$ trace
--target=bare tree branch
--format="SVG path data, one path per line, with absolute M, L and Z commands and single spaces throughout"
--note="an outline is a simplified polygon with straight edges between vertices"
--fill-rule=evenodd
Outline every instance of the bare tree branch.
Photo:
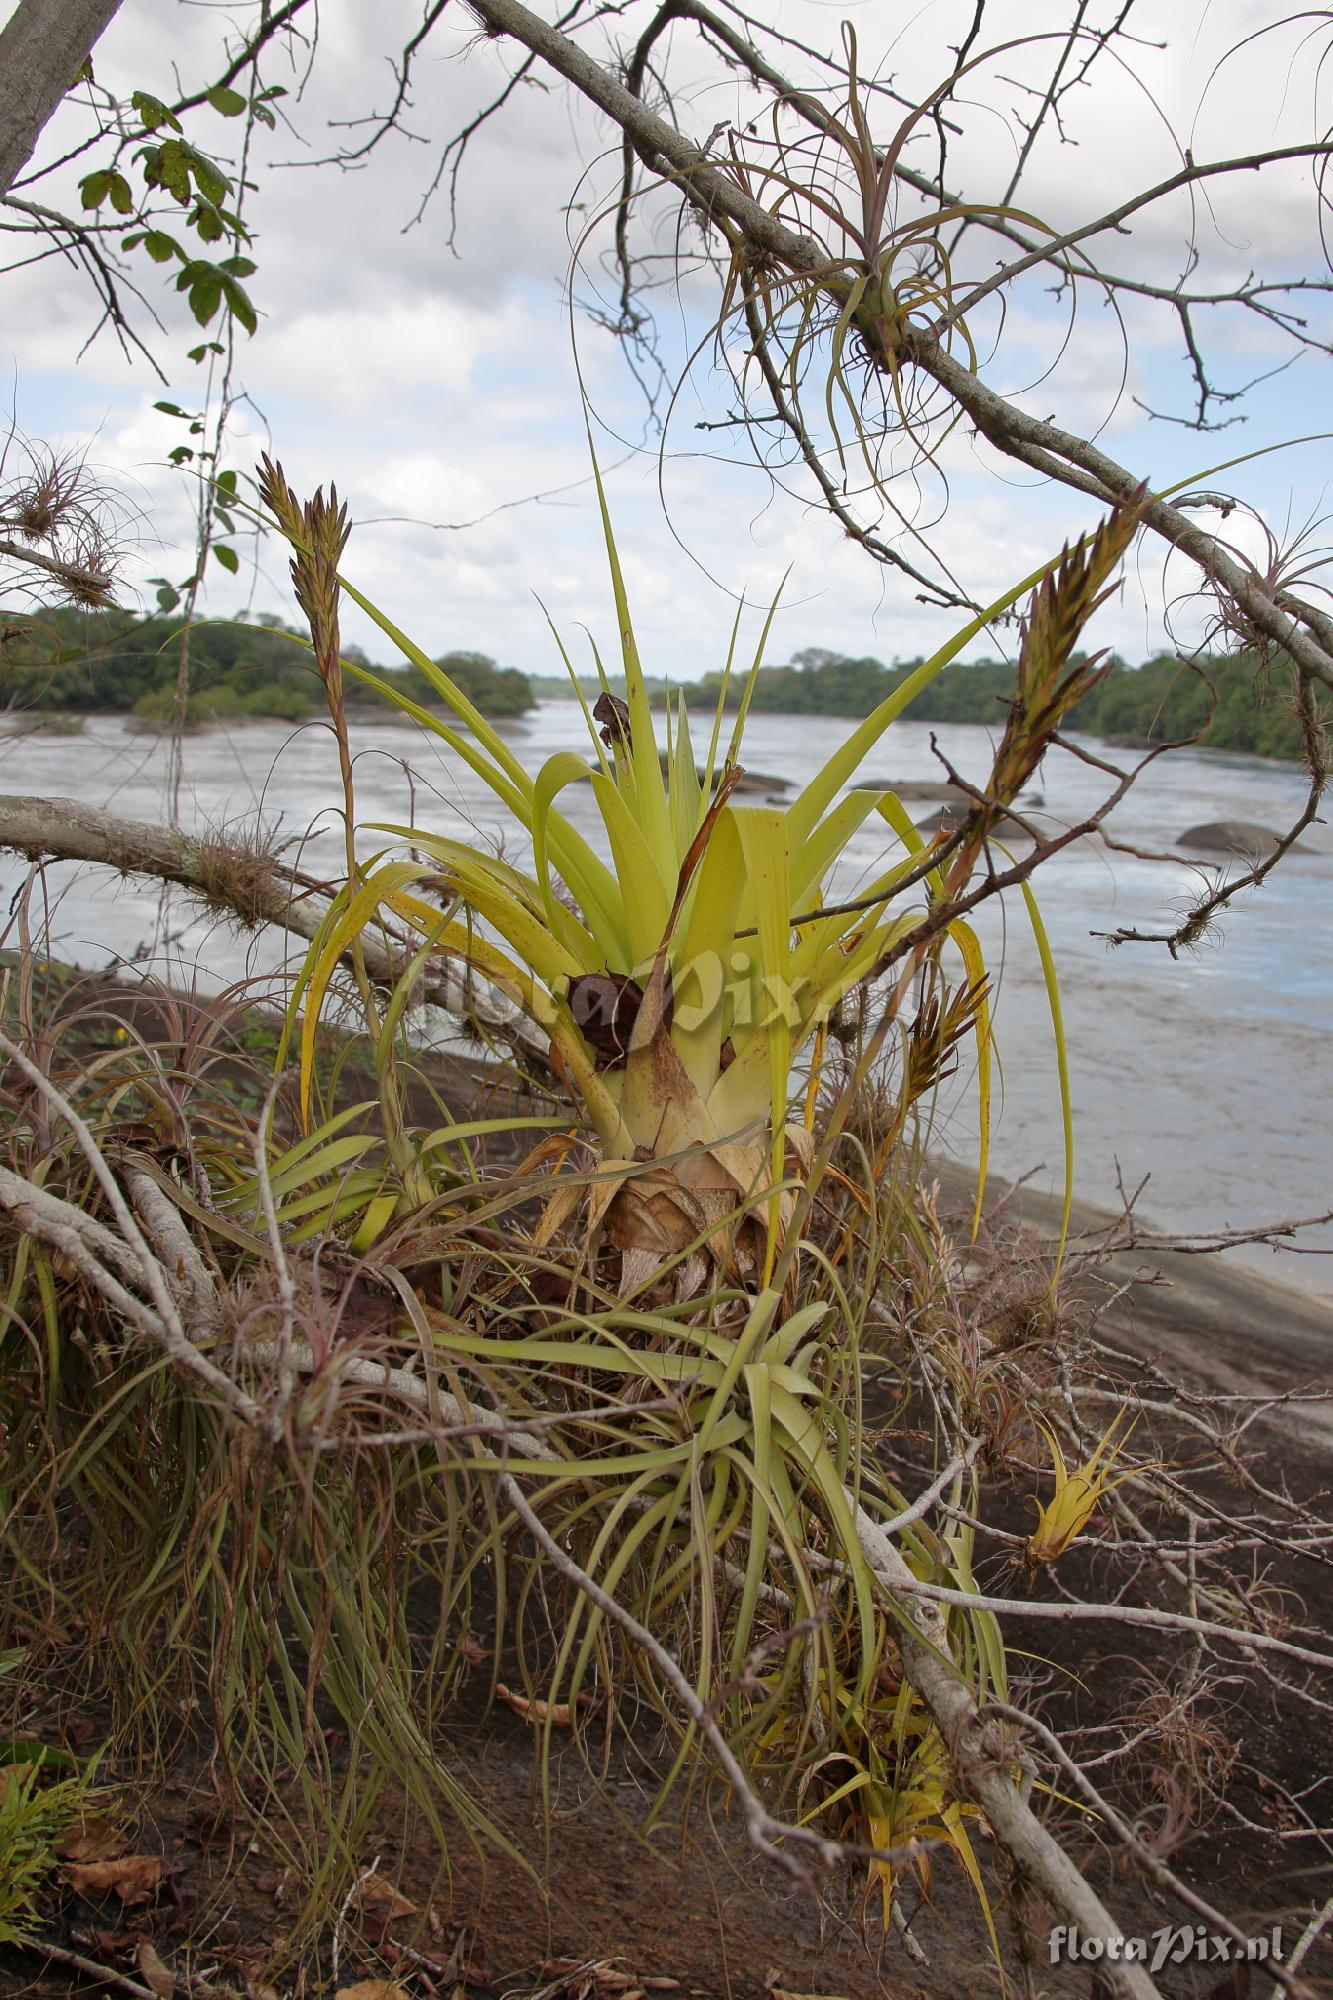
M 1126 500 L 1141 482 L 1091 441 L 1028 414 L 992 389 L 950 350 L 941 336 L 955 317 L 951 309 L 933 325 L 898 320 L 886 349 L 884 319 L 856 302 L 843 252 L 795 229 L 746 189 L 741 172 L 729 173 L 577 43 L 533 14 L 520 0 L 474 0 L 474 8 L 492 32 L 514 37 L 618 125 L 630 150 L 651 172 L 678 188 L 707 230 L 722 234 L 733 259 L 775 269 L 779 279 L 821 288 L 836 311 L 851 318 L 875 361 L 899 380 L 914 372 L 935 382 L 1000 452 L 1086 494 L 1111 502 Z M 1302 677 L 1333 687 L 1333 650 L 1315 609 L 1290 589 L 1271 593 L 1224 545 L 1163 498 L 1145 509 L 1146 524 L 1200 567 L 1208 587 L 1223 593 L 1260 643 L 1280 648 Z M 1052 257 L 1057 263 L 1083 236 L 1121 227 L 1126 217 L 1173 190 L 1204 178 L 1252 171 L 1289 157 L 1327 160 L 1330 144 L 1322 141 L 1201 166 L 1188 161 L 1180 173 L 1049 246 L 1034 241 L 1010 270 L 974 288 L 969 298 L 980 299 L 1009 277 Z M 828 118 L 808 113 L 808 97 L 787 87 L 782 98 L 828 128 Z M 748 45 L 733 33 L 724 37 L 733 56 L 746 63 Z M 880 179 L 900 168 L 891 150 L 877 160 Z M 776 72 L 768 64 L 753 67 L 755 78 L 777 89 Z M 817 453 L 808 438 L 800 445 L 809 465 Z M 692 0 L 679 0 L 681 12 L 694 12 Z

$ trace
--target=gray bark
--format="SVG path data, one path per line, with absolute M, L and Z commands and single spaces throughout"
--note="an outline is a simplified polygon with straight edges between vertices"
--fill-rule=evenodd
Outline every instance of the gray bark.
M 120 0 L 22 0 L 0 35 L 0 199 L 5 195 L 30 159 L 42 130 L 71 87 L 105 27 L 118 10 Z

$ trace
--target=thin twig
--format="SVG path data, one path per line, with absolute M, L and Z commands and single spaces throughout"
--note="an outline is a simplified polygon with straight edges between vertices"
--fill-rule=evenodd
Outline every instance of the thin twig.
M 1114 1622 L 1143 1628 L 1187 1632 L 1227 1642 L 1241 1649 L 1269 1651 L 1333 1673 L 1333 1657 L 1268 1634 L 1141 1605 L 1064 1600 L 1057 1602 L 1003 1598 L 953 1589 L 913 1579 L 903 1589 L 942 1605 L 1009 1615 L 1063 1621 Z
M 151 1990 L 120 1971 L 57 1944 L 34 1938 L 20 1942 L 18 1949 L 30 1952 L 66 1966 L 102 1983 L 107 1988 L 133 1996 L 133 2000 L 157 2000 Z

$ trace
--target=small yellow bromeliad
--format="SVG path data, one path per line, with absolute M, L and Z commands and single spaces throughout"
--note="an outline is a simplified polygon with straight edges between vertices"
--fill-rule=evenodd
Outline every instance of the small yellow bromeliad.
M 1056 1487 L 1050 1501 L 1038 1504 L 1038 1523 L 1027 1543 L 1025 1558 L 1032 1568 L 1055 1562 L 1087 1526 L 1102 1498 L 1130 1475 L 1130 1471 L 1113 1474 L 1113 1467 L 1128 1443 L 1129 1433 L 1124 1427 L 1130 1415 L 1127 1407 L 1120 1411 L 1086 1460 L 1071 1472 L 1067 1465 L 1059 1440 L 1049 1425 L 1038 1420 L 1051 1452 Z M 1143 1472 L 1143 1465 L 1136 1465 L 1131 1472 Z

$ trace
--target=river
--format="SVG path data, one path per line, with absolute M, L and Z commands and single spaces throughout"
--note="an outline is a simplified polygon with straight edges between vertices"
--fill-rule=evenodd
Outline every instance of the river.
M 1175 848 L 1180 833 L 1197 822 L 1237 818 L 1285 829 L 1299 810 L 1305 787 L 1300 769 L 1227 754 L 1185 751 L 1152 764 L 1117 811 L 1113 829 L 1128 846 L 1173 854 L 1164 864 L 1077 841 L 1040 869 L 1037 891 L 1061 980 L 1076 1122 L 1078 1196 L 1107 1206 L 1149 1174 L 1140 1212 L 1172 1232 L 1212 1231 L 1309 1215 L 1331 1206 L 1328 1007 L 1333 985 L 1333 833 L 1317 825 L 1260 889 L 1243 893 L 1199 951 L 1173 960 L 1162 946 L 1107 946 L 1092 934 L 1117 928 L 1167 929 L 1200 888 L 1199 859 Z M 336 874 L 342 844 L 336 753 L 327 728 L 249 722 L 187 738 L 181 820 L 192 830 L 263 823 L 313 870 Z M 158 894 L 96 870 L 50 869 L 51 950 L 88 966 L 126 957 L 175 979 L 196 966 L 209 987 L 281 968 L 285 946 L 275 937 L 242 939 L 173 898 L 164 935 Z M 1059 1182 L 1061 1137 L 1052 1032 L 1037 957 L 1020 898 L 978 920 L 999 984 L 994 1018 L 1004 1078 L 991 1155 L 997 1171 Z M 68 797 L 142 820 L 162 819 L 165 744 L 110 717 L 90 717 L 82 736 L 0 740 L 0 788 Z M 353 723 L 360 821 L 405 819 L 494 844 L 502 829 L 490 795 L 458 760 L 403 722 Z M 842 719 L 757 715 L 746 732 L 745 764 L 802 784 L 851 729 Z M 1052 753 L 1036 780 L 1049 824 L 1076 823 L 1103 794 L 1105 778 L 1066 752 Z M 574 701 L 550 701 L 505 731 L 532 768 L 555 749 L 588 747 L 580 710 Z M 901 721 L 864 765 L 865 775 L 887 781 L 938 778 L 929 725 Z M 966 1160 L 975 1156 L 975 1115 L 966 1074 L 945 1087 L 933 1141 Z M 1227 1253 L 1310 1291 L 1333 1293 L 1331 1260 L 1252 1248 Z M 991 755 L 987 730 L 961 725 L 935 728 L 940 749 L 968 780 L 983 781 Z M 884 854 L 885 843 L 867 830 L 854 840 L 836 887 L 847 893 Z M 590 791 L 576 786 L 560 804 L 591 836 L 600 830 Z M 0 886 L 7 901 L 27 871 L 13 856 L 0 856 Z M 1301 1239 L 1333 1252 L 1333 1229 Z M 522 860 L 511 830 L 506 851 Z

